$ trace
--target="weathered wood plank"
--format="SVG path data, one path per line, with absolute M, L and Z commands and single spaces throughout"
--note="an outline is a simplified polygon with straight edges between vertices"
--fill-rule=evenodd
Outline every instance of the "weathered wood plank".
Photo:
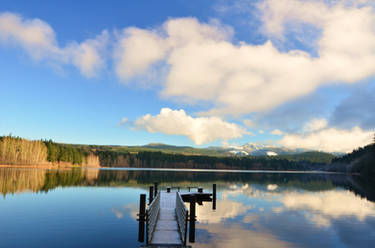
M 160 199 L 160 206 L 159 219 L 158 219 L 153 237 L 151 241 L 151 245 L 175 245 L 179 246 L 183 244 L 178 230 L 178 226 L 176 217 L 175 213 L 176 203 L 176 195 L 174 191 L 169 193 L 165 192 L 161 192 Z

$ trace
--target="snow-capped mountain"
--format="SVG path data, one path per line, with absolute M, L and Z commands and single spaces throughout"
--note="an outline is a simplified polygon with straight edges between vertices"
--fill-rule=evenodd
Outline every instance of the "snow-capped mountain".
M 288 154 L 294 154 L 304 152 L 307 150 L 305 149 L 292 149 L 284 147 L 267 145 L 259 143 L 248 143 L 241 146 L 237 145 L 232 145 L 221 147 L 217 147 L 211 148 L 219 151 L 228 153 L 233 155 L 244 156 L 248 155 L 259 156 L 272 156 Z

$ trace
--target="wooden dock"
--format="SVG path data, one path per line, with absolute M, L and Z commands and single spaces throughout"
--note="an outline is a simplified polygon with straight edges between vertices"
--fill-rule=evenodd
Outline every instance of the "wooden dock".
M 171 188 L 168 186 L 166 191 L 157 191 L 157 186 L 155 183 L 155 191 L 151 185 L 150 188 L 150 193 L 149 204 L 147 208 L 145 206 L 145 194 L 141 194 L 139 220 L 139 241 L 143 243 L 144 239 L 143 233 L 146 232 L 146 247 L 169 247 L 184 248 L 192 246 L 186 246 L 187 240 L 187 233 L 188 221 L 189 223 L 189 242 L 195 242 L 195 223 L 196 219 L 195 212 L 195 205 L 197 202 L 200 206 L 203 201 L 212 201 L 211 197 L 213 194 L 207 193 L 203 193 L 203 189 L 198 188 L 198 192 L 193 193 L 193 192 L 180 193 L 178 187 L 178 192 L 171 192 Z M 190 217 L 189 212 L 184 203 L 184 201 L 190 203 Z M 216 184 L 213 191 L 216 193 Z M 146 231 L 144 228 L 144 222 L 146 225 Z M 216 195 L 213 199 L 216 199 Z M 213 208 L 215 208 L 216 202 Z
M 176 193 L 172 192 L 169 193 L 165 192 L 160 192 L 160 205 L 159 216 L 150 244 L 154 246 L 157 245 L 162 245 L 169 246 L 173 245 L 178 247 L 183 245 L 183 242 L 181 238 L 177 221 L 176 212 Z

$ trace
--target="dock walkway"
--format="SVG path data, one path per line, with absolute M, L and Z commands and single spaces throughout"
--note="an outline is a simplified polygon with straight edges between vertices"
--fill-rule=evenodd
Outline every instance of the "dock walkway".
M 176 214 L 176 193 L 172 192 L 169 193 L 165 192 L 160 192 L 160 204 L 159 217 L 157 221 L 154 233 L 150 245 L 157 245 L 182 246 L 183 244 L 179 231 Z
M 149 196 L 149 203 L 146 209 L 146 194 L 140 194 L 139 227 L 139 231 L 138 242 L 144 242 L 144 233 L 146 233 L 146 245 L 141 247 L 150 247 L 154 248 L 165 247 L 187 248 L 192 246 L 187 245 L 187 237 L 188 223 L 189 225 L 189 243 L 194 243 L 195 239 L 196 203 L 200 205 L 205 201 L 213 201 L 213 209 L 216 209 L 216 184 L 213 185 L 213 193 L 203 193 L 203 189 L 198 187 L 198 192 L 180 192 L 180 188 L 178 187 L 176 192 L 171 192 L 171 187 L 167 187 L 167 191 L 157 191 L 157 185 L 155 182 L 155 191 L 154 187 L 150 186 Z M 184 202 L 189 202 L 189 211 Z

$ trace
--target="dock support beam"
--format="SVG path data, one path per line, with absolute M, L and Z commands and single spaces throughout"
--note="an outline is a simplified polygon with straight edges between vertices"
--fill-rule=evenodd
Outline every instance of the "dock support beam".
M 196 204 L 195 206 L 196 201 L 194 197 L 193 196 L 190 200 L 190 208 L 189 225 L 189 242 L 194 243 L 195 241 L 195 231 L 196 211 Z
M 150 186 L 149 189 L 149 204 L 151 204 L 153 200 L 154 192 L 153 186 Z
M 212 209 L 215 210 L 216 210 L 216 184 L 213 184 L 213 188 L 212 192 L 213 196 L 212 194 L 213 199 L 212 204 Z
M 138 240 L 140 242 L 144 242 L 145 223 L 145 219 L 146 201 L 146 194 L 141 194 L 140 197 L 139 214 L 139 223 Z

